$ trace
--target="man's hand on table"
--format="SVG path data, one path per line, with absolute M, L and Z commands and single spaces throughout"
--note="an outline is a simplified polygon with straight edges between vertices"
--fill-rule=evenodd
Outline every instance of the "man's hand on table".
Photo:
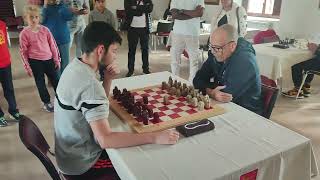
M 155 132 L 153 133 L 154 137 L 153 140 L 155 144 L 176 144 L 179 138 L 179 133 L 177 131 L 173 130 L 167 130 L 159 132 Z
M 226 87 L 227 86 L 219 86 L 214 89 L 207 88 L 206 91 L 207 94 L 211 97 L 220 102 L 222 102 L 226 103 L 232 101 L 232 94 L 227 93 L 220 91 Z

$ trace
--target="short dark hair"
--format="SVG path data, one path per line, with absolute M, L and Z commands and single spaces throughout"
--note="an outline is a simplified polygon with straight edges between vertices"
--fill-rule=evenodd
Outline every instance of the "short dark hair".
M 110 45 L 116 43 L 117 43 L 121 44 L 122 40 L 122 39 L 112 26 L 104 22 L 100 21 L 96 21 L 91 23 L 85 28 L 82 39 L 81 44 L 82 49 L 83 53 L 89 54 L 90 53 L 99 45 L 104 45 L 104 46 L 106 50 L 107 51 Z

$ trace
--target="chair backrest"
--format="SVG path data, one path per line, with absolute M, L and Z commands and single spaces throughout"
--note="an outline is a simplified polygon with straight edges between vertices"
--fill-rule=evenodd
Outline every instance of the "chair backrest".
M 158 22 L 157 27 L 157 31 L 155 32 L 160 33 L 170 33 L 170 32 L 173 28 L 173 23 L 168 23 Z
M 57 171 L 54 165 L 50 159 L 47 154 L 48 154 L 50 148 L 47 142 L 39 129 L 36 125 L 32 120 L 25 116 L 22 116 L 20 121 L 19 124 L 19 135 L 21 140 L 28 150 L 30 150 L 42 163 L 45 167 L 52 178 L 54 180 L 61 180 Z
M 278 35 L 274 35 L 272 36 L 265 37 L 261 38 L 264 39 L 262 41 L 263 43 L 278 42 L 280 39 Z
M 263 101 L 263 105 L 264 107 L 262 116 L 268 119 L 270 118 L 272 112 L 276 101 L 279 93 L 279 89 L 274 81 L 264 76 L 261 76 L 261 88 Z
M 269 29 L 264 31 L 259 31 L 253 38 L 253 43 L 255 44 L 259 44 L 263 43 L 279 41 L 279 38 L 275 31 L 273 29 Z

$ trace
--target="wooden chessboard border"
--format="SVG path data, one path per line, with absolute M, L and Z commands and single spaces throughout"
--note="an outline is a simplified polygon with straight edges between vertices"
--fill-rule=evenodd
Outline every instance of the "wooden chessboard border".
M 213 103 L 212 99 L 211 98 L 211 103 L 213 107 L 213 109 L 208 110 L 204 110 L 205 113 L 199 113 L 191 114 L 187 116 L 176 118 L 174 120 L 164 121 L 160 123 L 156 124 L 143 125 L 142 123 L 137 122 L 137 120 L 130 114 L 112 97 L 110 97 L 109 100 L 111 110 L 124 122 L 128 124 L 135 132 L 140 133 L 152 132 L 159 131 L 167 129 L 174 128 L 177 126 L 191 122 L 196 121 L 207 118 L 223 114 L 225 113 L 225 109 Z M 133 92 L 141 91 L 149 89 L 160 88 L 161 90 L 161 85 L 158 85 L 154 86 L 150 86 L 142 88 L 130 90 L 128 91 Z

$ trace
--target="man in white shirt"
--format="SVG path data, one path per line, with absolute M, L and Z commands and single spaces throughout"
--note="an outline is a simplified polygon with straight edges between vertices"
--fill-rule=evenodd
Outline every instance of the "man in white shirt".
M 175 21 L 171 37 L 172 37 L 172 46 L 170 50 L 171 58 L 171 70 L 173 74 L 179 76 L 180 74 L 180 70 L 181 54 L 185 48 L 189 56 L 190 65 L 189 82 L 193 82 L 192 81 L 199 67 L 199 47 L 200 25 L 200 17 L 202 17 L 204 10 L 204 0 L 172 0 L 171 5 L 171 9 L 172 17 Z

